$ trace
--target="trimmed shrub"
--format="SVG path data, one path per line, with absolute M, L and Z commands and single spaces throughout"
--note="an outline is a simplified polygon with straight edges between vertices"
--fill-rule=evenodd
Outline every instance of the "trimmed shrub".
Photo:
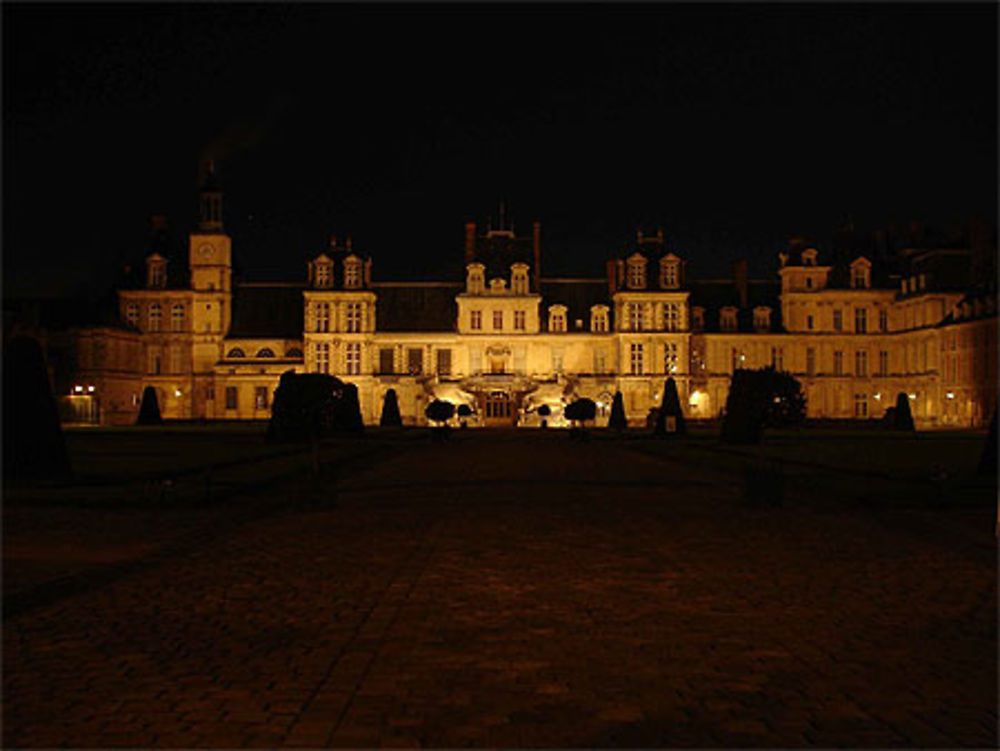
M 267 439 L 273 441 L 302 441 L 315 440 L 340 432 L 362 432 L 363 426 L 356 385 L 344 383 L 332 375 L 317 373 L 298 374 L 291 370 L 284 372 L 274 395 L 271 418 L 267 433 Z
M 551 408 L 547 404 L 543 404 L 538 408 L 537 412 L 540 418 L 541 418 L 540 425 L 541 428 L 547 428 L 547 419 L 551 414 Z
M 5 479 L 24 479 L 39 478 L 62 479 L 71 476 L 71 467 L 42 349 L 36 339 L 18 336 L 12 338 L 3 350 L 3 473 Z
M 906 392 L 900 392 L 897 396 L 893 418 L 893 427 L 895 430 L 908 431 L 914 431 L 915 427 L 910 408 L 910 401 Z
M 364 425 L 360 405 L 358 387 L 351 383 L 344 383 L 341 400 L 334 413 L 335 419 L 335 429 L 340 431 L 358 433 L 364 432 Z
M 140 409 L 136 421 L 136 425 L 161 425 L 163 422 L 158 403 L 158 399 L 156 391 L 153 386 L 146 386 L 143 391 Z
M 657 412 L 657 417 L 653 433 L 658 436 L 681 436 L 686 434 L 686 426 L 675 381 L 671 376 L 665 383 L 660 408 Z
M 463 403 L 458 406 L 456 412 L 457 415 L 462 418 L 467 418 L 472 415 L 472 410 L 468 404 Z
M 564 410 L 564 415 L 566 419 L 570 420 L 572 425 L 570 433 L 570 438 L 579 438 L 584 439 L 588 436 L 585 427 L 585 423 L 595 419 L 597 410 L 596 404 L 593 400 L 583 397 L 567 405 Z
M 627 420 L 625 412 L 623 398 L 620 391 L 616 391 L 613 398 L 608 424 L 608 427 L 618 431 L 621 431 L 627 428 Z
M 428 420 L 441 424 L 446 423 L 455 413 L 455 407 L 450 401 L 436 399 L 430 403 L 425 410 L 425 414 Z
M 380 422 L 380 427 L 402 427 L 402 421 L 398 403 L 397 395 L 394 389 L 389 389 L 385 394 L 381 413 Z

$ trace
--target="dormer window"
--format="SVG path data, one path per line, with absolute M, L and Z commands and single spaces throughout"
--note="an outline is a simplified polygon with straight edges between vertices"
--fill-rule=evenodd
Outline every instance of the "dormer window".
M 467 266 L 467 292 L 470 294 L 482 294 L 484 289 L 484 276 L 485 268 L 483 264 L 475 263 Z
M 166 259 L 156 254 L 154 254 L 147 259 L 147 286 L 150 288 L 161 289 L 166 287 Z
M 511 266 L 512 272 L 511 287 L 514 294 L 519 295 L 523 295 L 528 294 L 529 287 L 528 280 L 528 272 L 529 268 L 527 264 L 515 264 Z
M 348 289 L 355 289 L 361 287 L 361 261 L 358 257 L 351 255 L 344 260 L 344 287 Z
M 322 288 L 330 288 L 333 284 L 333 263 L 325 256 L 321 256 L 312 263 L 313 279 L 313 283 L 315 287 Z
M 803 265 L 810 266 L 815 266 L 816 264 L 818 252 L 815 248 L 808 248 L 802 252 L 802 259 Z
M 851 276 L 851 288 L 856 289 L 866 289 L 870 288 L 870 276 L 871 264 L 865 257 L 860 257 L 850 264 Z
M 674 254 L 669 254 L 660 260 L 660 284 L 661 288 L 670 289 L 676 289 L 680 284 L 680 261 Z
M 566 306 L 560 305 L 554 305 L 549 307 L 549 331 L 561 333 L 566 331 L 567 321 L 567 310 Z
M 697 330 L 703 330 L 705 325 L 704 320 L 704 308 L 700 306 L 696 306 L 691 309 L 692 323 L 692 327 Z
M 766 306 L 759 306 L 754 309 L 754 328 L 758 331 L 765 331 L 770 329 L 771 308 Z
M 732 306 L 728 306 L 721 309 L 720 314 L 720 328 L 724 331 L 735 331 L 737 328 L 737 315 L 738 309 Z
M 504 294 L 506 287 L 506 281 L 500 278 L 495 278 L 490 280 L 490 293 L 496 295 Z
M 229 350 L 226 356 L 228 358 L 244 358 L 245 354 L 243 350 L 237 347 Z
M 636 254 L 628 259 L 627 265 L 626 286 L 630 289 L 641 289 L 645 287 L 646 271 L 646 259 L 638 254 Z
M 592 332 L 597 333 L 604 333 L 609 330 L 608 321 L 608 306 L 602 305 L 596 305 L 591 307 L 591 323 L 590 327 Z

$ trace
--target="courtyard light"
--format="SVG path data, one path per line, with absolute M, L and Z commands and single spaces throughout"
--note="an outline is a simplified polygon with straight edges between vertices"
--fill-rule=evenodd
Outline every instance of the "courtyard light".
M 950 391 L 946 393 L 946 398 L 950 399 L 954 399 L 955 397 L 954 393 Z

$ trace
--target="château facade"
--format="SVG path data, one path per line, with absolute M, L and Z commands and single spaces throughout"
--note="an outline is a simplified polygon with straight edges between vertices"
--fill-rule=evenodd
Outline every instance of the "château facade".
M 745 263 L 735 264 L 732 280 L 689 280 L 683 253 L 665 243 L 663 232 L 642 234 L 596 278 L 551 278 L 542 275 L 541 228 L 536 221 L 529 236 L 519 236 L 502 215 L 497 227 L 465 226 L 465 282 L 379 282 L 373 278 L 371 257 L 336 239 L 309 262 L 301 284 L 233 283 L 232 243 L 223 225 L 223 194 L 211 174 L 200 192 L 200 221 L 188 239 L 187 270 L 154 249 L 146 259 L 143 283 L 118 290 L 119 324 L 80 329 L 75 333 L 78 365 L 71 396 L 89 401 L 88 415 L 103 424 L 132 424 L 145 386 L 155 387 L 165 419 L 267 419 L 280 375 L 286 371 L 329 373 L 357 385 L 365 423 L 377 424 L 386 390 L 395 389 L 405 424 L 423 424 L 425 406 L 436 397 L 471 406 L 474 426 L 536 426 L 538 406 L 550 406 L 549 426 L 563 425 L 562 406 L 583 395 L 598 403 L 598 424 L 606 422 L 614 392 L 621 391 L 630 423 L 644 425 L 650 409 L 657 407 L 666 377 L 674 377 L 689 419 L 718 418 L 735 369 L 770 366 L 790 372 L 803 384 L 809 418 L 868 419 L 880 417 L 900 392 L 908 393 L 916 422 L 923 427 L 984 426 L 996 407 L 997 320 L 995 284 L 973 285 L 974 260 L 968 247 L 911 247 L 893 254 L 894 269 L 862 252 L 830 260 L 799 240 L 778 255 L 776 279 L 749 280 Z

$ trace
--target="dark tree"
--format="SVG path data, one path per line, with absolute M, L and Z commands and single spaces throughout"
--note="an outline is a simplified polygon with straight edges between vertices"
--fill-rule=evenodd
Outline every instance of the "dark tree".
M 665 383 L 660 408 L 657 412 L 657 417 L 653 433 L 658 436 L 681 436 L 686 434 L 686 425 L 675 381 L 671 376 Z
M 896 430 L 909 431 L 914 431 L 915 427 L 910 408 L 910 401 L 906 393 L 900 392 L 897 396 L 893 417 L 893 427 Z
M 317 373 L 298 374 L 290 370 L 282 374 L 272 405 L 272 414 L 267 433 L 268 440 L 281 441 L 316 441 L 325 436 L 344 431 L 357 432 L 363 429 L 356 388 L 330 375 Z
M 380 420 L 380 427 L 402 427 L 402 422 L 396 393 L 394 389 L 390 389 L 385 393 Z
M 764 426 L 779 426 L 799 424 L 805 419 L 805 399 L 801 392 L 801 385 L 790 374 L 777 372 L 772 367 L 758 370 L 739 369 L 734 372 L 726 402 L 722 436 L 724 441 L 730 443 L 759 443 Z
M 625 412 L 623 398 L 620 391 L 616 391 L 614 395 L 611 408 L 611 412 L 609 418 L 608 427 L 620 432 L 627 428 L 627 420 Z
M 996 476 L 998 471 L 998 423 L 997 410 L 995 409 L 988 434 L 978 466 L 978 473 L 981 474 Z
M 467 418 L 471 416 L 472 410 L 468 404 L 462 403 L 457 408 L 456 413 L 461 420 L 460 424 L 462 428 L 467 428 Z
M 42 478 L 63 479 L 71 475 L 71 467 L 41 346 L 34 338 L 16 336 L 6 345 L 3 358 L 3 474 L 5 479 L 23 479 Z
M 334 425 L 337 430 L 354 433 L 362 433 L 364 429 L 363 419 L 360 406 L 359 395 L 357 386 L 351 383 L 343 383 L 340 402 L 336 407 L 334 413 Z
M 455 413 L 455 407 L 450 401 L 436 399 L 429 404 L 425 410 L 426 417 L 431 421 L 441 424 L 443 424 L 450 420 Z
M 163 422 L 158 403 L 158 399 L 156 391 L 153 386 L 146 386 L 143 392 L 140 409 L 136 421 L 136 425 L 161 425 Z
M 551 408 L 547 404 L 543 404 L 538 408 L 537 412 L 541 420 L 540 427 L 544 429 L 547 427 L 547 419 L 551 414 Z

